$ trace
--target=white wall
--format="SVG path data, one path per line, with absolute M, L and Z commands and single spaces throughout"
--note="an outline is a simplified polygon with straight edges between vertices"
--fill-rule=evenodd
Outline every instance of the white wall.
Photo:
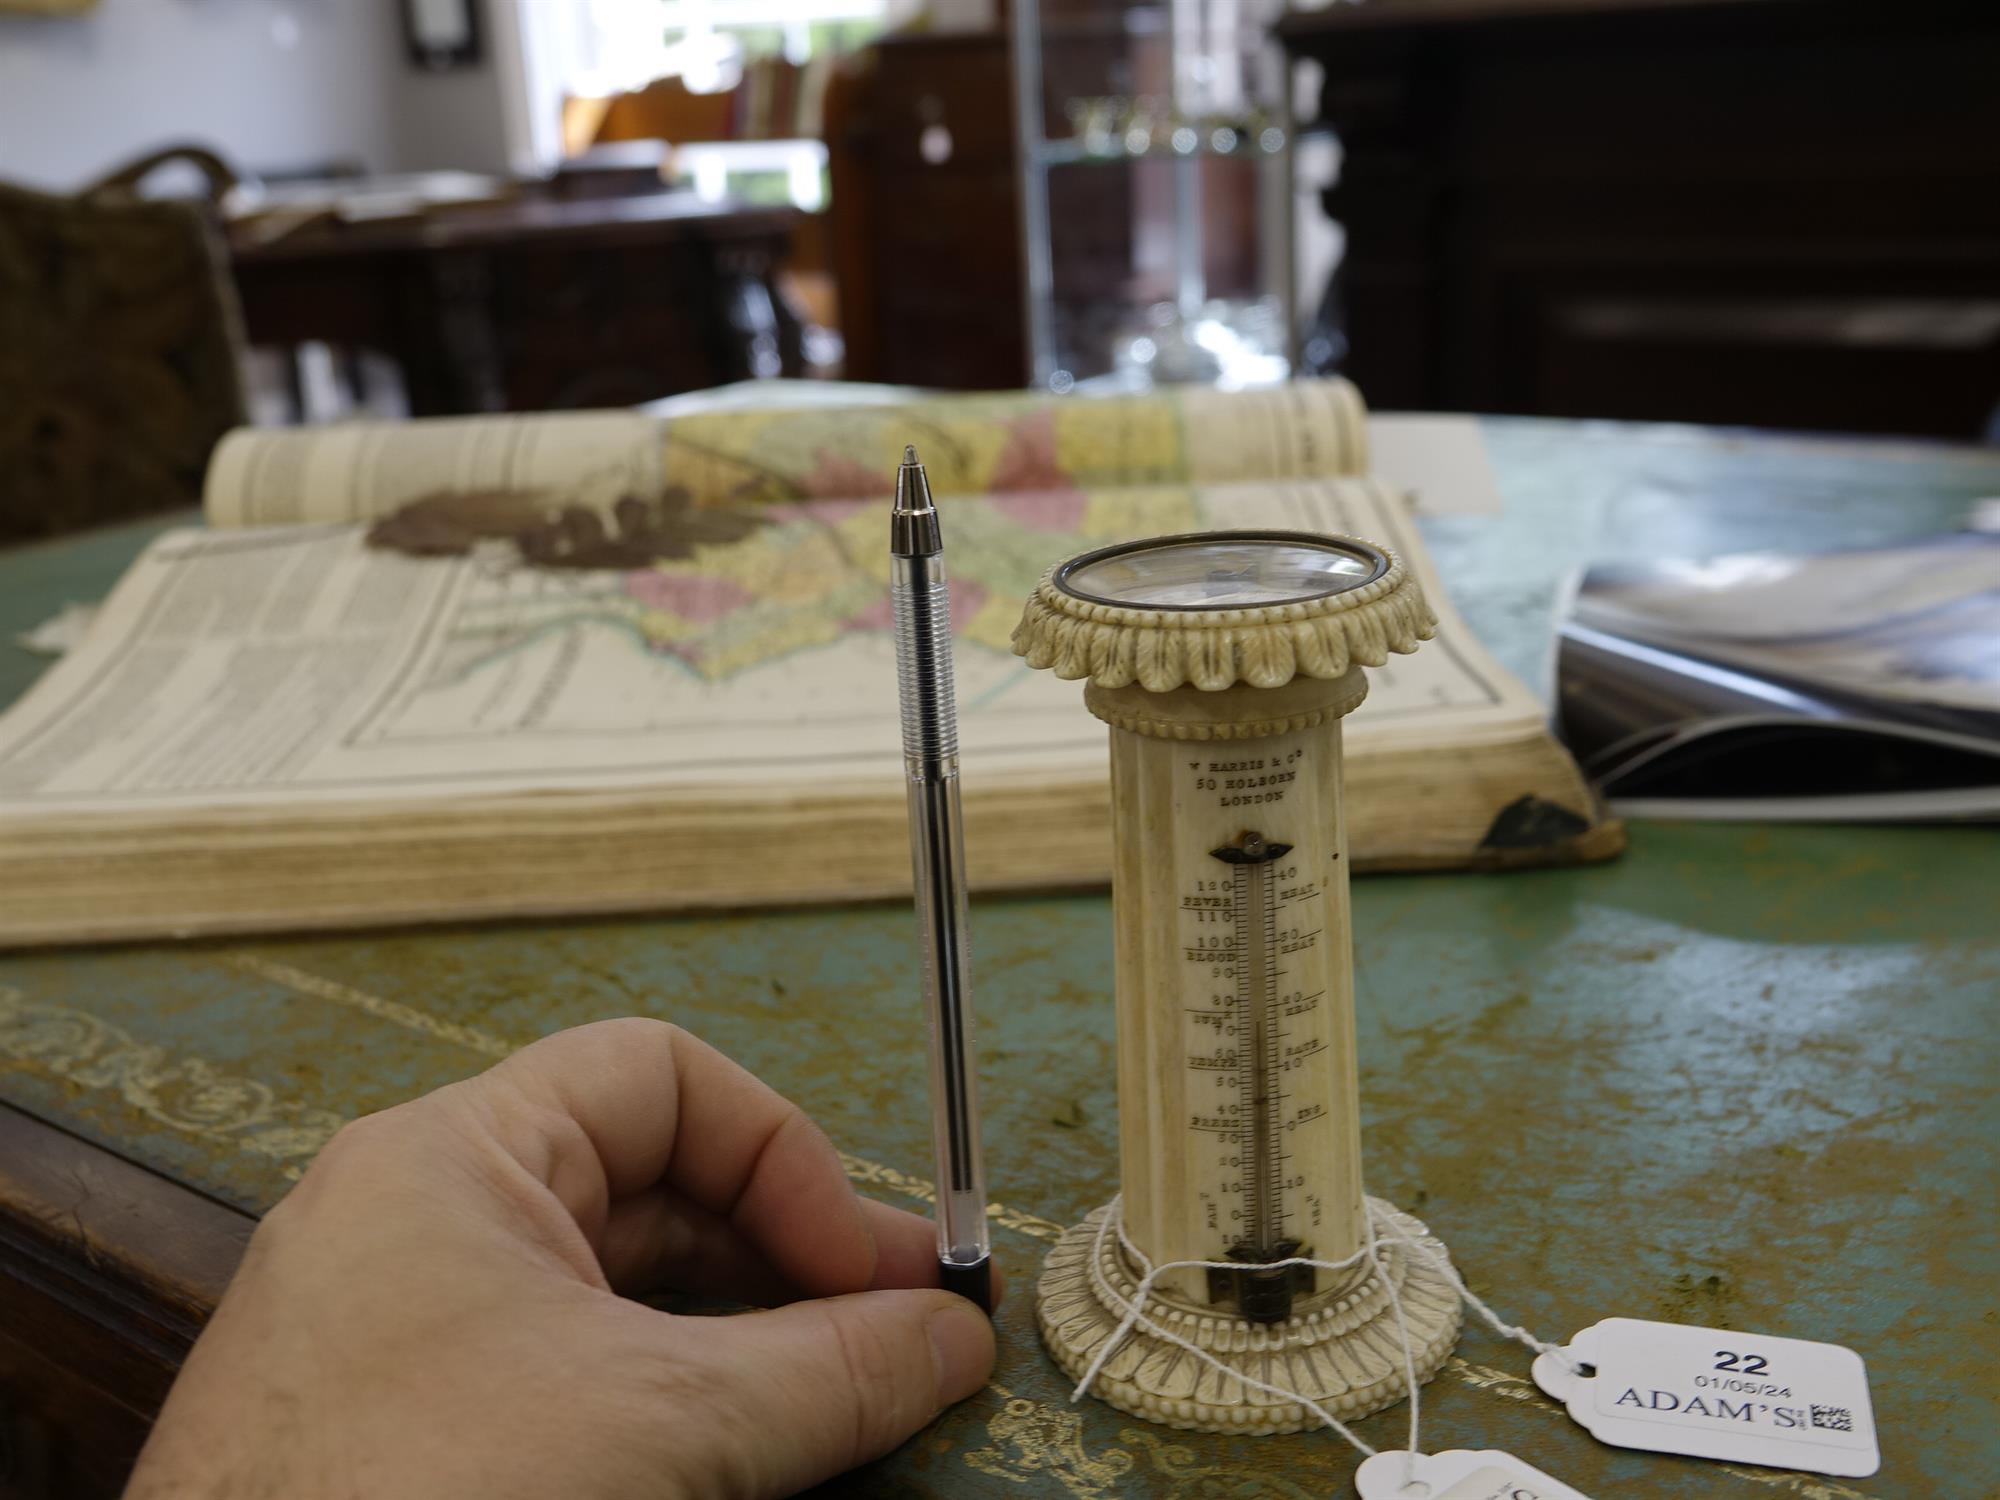
M 584 5 L 551 5 L 530 0 L 499 0 L 489 10 L 498 33 L 510 33 L 511 52 L 501 52 L 502 61 L 513 64 L 513 85 L 517 102 L 515 109 L 516 158 L 520 165 L 548 170 L 562 159 L 561 112 L 570 79 L 583 73 L 588 61 L 588 14 Z
M 92 12 L 64 20 L 0 14 L 0 179 L 70 189 L 124 160 L 173 139 L 206 143 L 249 170 L 297 168 L 339 158 L 357 158 L 372 171 L 454 166 L 497 171 L 507 160 L 499 76 L 492 61 L 465 73 L 424 76 L 405 62 L 397 0 L 102 0 Z
M 501 96 L 501 74 L 494 61 L 494 38 L 488 33 L 483 60 L 476 66 L 430 75 L 397 62 L 391 167 L 409 170 L 451 168 L 504 173 L 510 168 L 507 114 Z

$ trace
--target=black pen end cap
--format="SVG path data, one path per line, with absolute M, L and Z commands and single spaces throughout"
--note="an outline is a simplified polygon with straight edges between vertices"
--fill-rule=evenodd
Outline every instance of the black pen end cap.
M 993 1311 L 993 1285 L 991 1256 L 969 1263 L 941 1261 L 941 1286 L 946 1290 L 967 1298 L 990 1316 Z

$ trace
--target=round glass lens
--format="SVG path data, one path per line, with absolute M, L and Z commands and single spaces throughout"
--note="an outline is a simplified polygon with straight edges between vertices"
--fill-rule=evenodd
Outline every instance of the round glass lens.
M 1252 608 L 1319 598 L 1365 584 L 1386 570 L 1378 554 L 1303 539 L 1211 537 L 1147 544 L 1082 559 L 1059 575 L 1059 586 L 1073 595 L 1096 602 L 1140 608 L 1207 609 Z

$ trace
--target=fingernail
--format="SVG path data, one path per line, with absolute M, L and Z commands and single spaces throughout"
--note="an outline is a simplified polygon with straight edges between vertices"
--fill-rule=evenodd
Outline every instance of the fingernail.
M 933 1352 L 940 1405 L 964 1399 L 982 1387 L 994 1361 L 994 1336 L 990 1322 L 975 1306 L 956 1296 L 931 1314 L 926 1325 Z

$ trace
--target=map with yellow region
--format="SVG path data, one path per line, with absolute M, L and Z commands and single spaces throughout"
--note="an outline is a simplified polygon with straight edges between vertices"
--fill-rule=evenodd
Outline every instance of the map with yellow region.
M 115 624 L 0 745 L 0 781 L 39 808 L 333 802 L 365 796 L 525 795 L 634 786 L 818 794 L 867 785 L 893 797 L 900 772 L 896 658 L 888 608 L 887 495 L 872 500 L 797 500 L 769 505 L 766 523 L 740 539 L 647 567 L 536 568 L 499 543 L 448 556 L 416 557 L 371 547 L 359 526 L 170 531 L 151 547 L 106 606 Z M 1083 784 L 1104 774 L 1104 728 L 1078 705 L 1078 686 L 1013 657 L 1009 641 L 1022 604 L 1051 564 L 1078 551 L 1134 538 L 1221 527 L 1361 535 L 1421 559 L 1403 498 L 1374 482 L 1300 479 L 1242 485 L 1042 486 L 996 497 L 940 498 L 953 590 L 963 754 L 974 775 Z M 1440 647 L 1375 668 L 1353 731 L 1381 742 L 1432 738 L 1444 713 L 1460 726 L 1504 727 L 1541 713 L 1523 688 L 1495 689 L 1498 676 L 1447 621 Z
M 768 523 L 742 541 L 638 570 L 572 573 L 526 570 L 482 579 L 457 603 L 429 685 L 439 689 L 493 669 L 527 647 L 581 626 L 602 625 L 650 654 L 670 658 L 700 680 L 719 684 L 749 669 L 864 634 L 886 636 L 890 626 L 887 508 L 881 501 L 804 501 L 770 507 Z M 1084 493 L 1073 489 L 942 499 L 955 635 L 962 645 L 1006 655 L 1022 603 L 1054 560 L 1091 546 L 1143 534 L 1197 529 L 1202 508 L 1189 488 L 1177 486 Z
M 1366 443 L 1360 399 L 1344 381 L 1325 379 L 1239 393 L 1176 387 L 1138 395 L 1054 403 L 1032 393 L 941 397 L 846 409 L 747 409 L 693 413 L 671 419 L 661 440 L 661 480 L 703 504 L 740 504 L 882 496 L 907 444 L 915 445 L 937 495 L 1092 493 L 1117 487 L 1240 483 L 1359 474 L 1365 467 Z
M 437 566 L 376 555 L 434 589 L 420 637 L 349 742 L 410 755 L 477 756 L 495 768 L 602 765 L 602 774 L 665 774 L 752 782 L 779 764 L 872 772 L 896 764 L 896 666 L 889 600 L 888 497 L 777 502 L 747 537 L 642 568 L 584 570 L 522 566 L 510 553 L 478 552 Z M 1022 604 L 1054 562 L 1090 548 L 1142 537 L 1226 527 L 1350 533 L 1400 543 L 1400 503 L 1366 482 L 1300 480 L 1235 486 L 1047 486 L 995 496 L 938 496 L 952 590 L 956 680 L 965 753 L 990 768 L 1098 766 L 1104 753 L 1100 726 L 1077 710 L 1075 685 L 1031 669 L 1010 650 Z M 1429 700 L 1459 692 L 1420 656 L 1375 671 L 1373 699 L 1387 699 L 1407 676 L 1406 692 Z

